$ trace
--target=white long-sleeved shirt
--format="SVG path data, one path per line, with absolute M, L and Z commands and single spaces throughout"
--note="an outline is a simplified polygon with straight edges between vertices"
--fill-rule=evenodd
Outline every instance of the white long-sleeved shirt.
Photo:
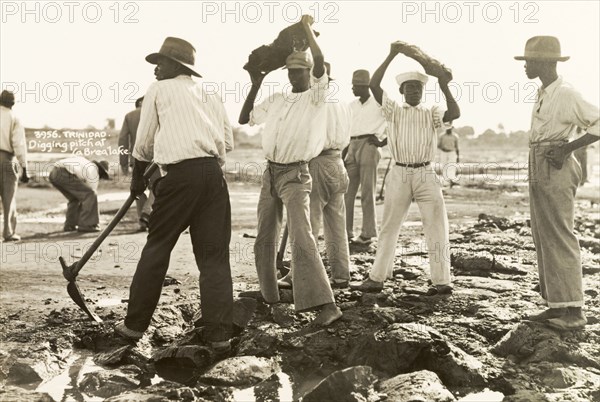
M 387 125 L 380 106 L 373 96 L 370 96 L 364 104 L 358 99 L 357 99 L 350 103 L 350 109 L 352 121 L 350 136 L 355 137 L 367 134 L 375 134 L 380 141 L 386 138 L 386 129 Z
M 154 82 L 149 88 L 144 98 L 133 154 L 134 158 L 148 162 L 153 160 L 160 165 L 174 164 L 189 159 L 214 156 L 223 164 L 226 152 L 233 149 L 233 136 L 231 126 L 221 100 L 219 96 L 206 93 L 200 84 L 193 81 L 190 76 L 181 75 L 175 78 Z
M 86 183 L 95 191 L 97 189 L 100 178 L 98 168 L 96 164 L 83 157 L 77 156 L 62 159 L 54 163 L 55 167 L 67 169 L 67 171 Z
M 560 77 L 547 87 L 539 89 L 537 101 L 533 108 L 530 135 L 530 142 L 567 140 L 576 132 L 576 127 L 580 127 L 589 134 L 600 136 L 599 127 L 599 108 L 582 99 L 582 95 Z
M 250 126 L 261 124 L 265 124 L 262 134 L 262 146 L 265 157 L 270 161 L 284 164 L 302 161 L 309 161 L 320 154 L 325 144 L 327 124 L 327 107 L 326 98 L 328 83 L 327 74 L 323 74 L 320 78 L 314 78 L 314 83 L 308 90 L 301 93 L 277 93 L 272 95 L 267 99 L 254 107 L 250 115 Z
M 15 155 L 19 163 L 22 167 L 27 168 L 27 148 L 26 144 L 25 131 L 19 120 L 14 115 L 11 109 L 4 106 L 0 105 L 0 149 Z

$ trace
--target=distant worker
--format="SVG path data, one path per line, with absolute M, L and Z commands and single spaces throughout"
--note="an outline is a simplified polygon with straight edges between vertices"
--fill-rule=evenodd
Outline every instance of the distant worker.
M 130 112 L 125 116 L 122 128 L 119 137 L 119 145 L 122 149 L 128 151 L 120 154 L 120 163 L 122 175 L 129 175 L 129 170 L 133 165 L 134 158 L 132 154 L 135 143 L 137 130 L 140 120 L 142 103 L 144 98 L 142 97 L 137 99 L 135 103 L 136 109 Z M 136 198 L 136 207 L 139 224 L 139 231 L 147 231 L 149 225 L 150 215 L 154 201 L 153 184 L 161 175 L 158 168 L 149 180 L 149 195 L 142 193 Z
M 109 180 L 109 165 L 107 161 L 92 161 L 80 156 L 74 156 L 57 161 L 50 172 L 49 177 L 51 184 L 61 192 L 68 200 L 66 218 L 63 229 L 66 232 L 74 231 L 83 232 L 100 232 L 99 221 L 99 214 L 97 194 L 97 190 L 100 179 Z
M 358 70 L 353 73 L 352 82 L 352 90 L 357 99 L 350 103 L 351 119 L 350 143 L 344 157 L 344 161 L 349 178 L 348 190 L 345 196 L 346 216 L 346 227 L 349 241 L 359 244 L 370 244 L 373 238 L 378 236 L 377 229 L 375 205 L 376 199 L 377 168 L 381 157 L 380 147 L 384 145 L 386 122 L 381 110 L 380 104 L 371 96 L 369 88 L 370 76 L 368 70 Z M 355 199 L 360 186 L 361 192 L 362 223 L 360 235 L 355 238 L 353 228 Z
M 22 238 L 16 234 L 17 217 L 16 198 L 16 194 L 18 183 L 18 165 L 22 170 L 21 181 L 26 184 L 29 180 L 27 173 L 27 153 L 25 133 L 24 129 L 17 118 L 13 115 L 12 108 L 15 103 L 15 98 L 12 92 L 5 90 L 0 95 L 0 197 L 2 201 L 4 226 L 3 224 L 3 235 L 4 241 L 18 241 Z
M 451 188 L 457 184 L 457 168 L 459 161 L 459 137 L 453 130 L 454 128 L 451 124 L 439 138 L 437 147 L 441 151 L 439 154 L 439 159 L 441 174 L 444 184 L 448 184 Z

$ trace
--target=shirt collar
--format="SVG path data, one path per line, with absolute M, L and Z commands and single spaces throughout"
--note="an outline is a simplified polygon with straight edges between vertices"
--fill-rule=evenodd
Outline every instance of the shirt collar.
M 551 96 L 552 96 L 556 89 L 562 85 L 563 81 L 562 75 L 561 77 L 560 75 L 557 79 L 545 88 L 540 88 L 538 91 L 538 96 L 544 95 Z
M 408 108 L 421 109 L 423 108 L 422 103 L 417 104 L 419 105 L 413 106 L 411 105 L 406 102 L 403 102 L 402 107 L 404 108 Z

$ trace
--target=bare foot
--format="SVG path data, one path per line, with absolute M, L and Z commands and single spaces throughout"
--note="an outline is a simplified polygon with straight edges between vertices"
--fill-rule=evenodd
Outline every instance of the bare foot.
M 311 324 L 311 326 L 327 326 L 331 324 L 337 320 L 343 315 L 341 310 L 334 303 L 330 303 L 323 306 L 323 307 L 315 319 Z

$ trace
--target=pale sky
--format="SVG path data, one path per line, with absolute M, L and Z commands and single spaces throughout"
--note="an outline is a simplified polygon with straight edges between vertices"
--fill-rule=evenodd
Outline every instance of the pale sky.
M 596 106 L 600 100 L 599 66 L 600 10 L 598 1 L 337 1 L 264 2 L 134 1 L 69 1 L 43 2 L 1 1 L 0 56 L 0 82 L 2 89 L 14 89 L 18 102 L 14 109 L 26 127 L 84 128 L 89 124 L 103 128 L 106 118 L 115 118 L 119 128 L 125 113 L 133 109 L 133 102 L 154 81 L 153 66 L 143 60 L 148 53 L 157 52 L 166 36 L 185 38 L 197 48 L 197 68 L 209 90 L 218 88 L 232 122 L 236 123 L 250 81 L 243 67 L 251 51 L 261 45 L 271 43 L 282 29 L 299 20 L 301 13 L 315 15 L 314 29 L 322 34 L 318 40 L 327 60 L 332 64 L 332 74 L 339 89 L 336 98 L 343 102 L 352 101 L 351 78 L 353 70 L 365 68 L 373 72 L 386 56 L 391 42 L 402 40 L 416 45 L 454 70 L 454 89 L 463 114 L 457 126 L 473 125 L 478 133 L 502 123 L 508 131 L 528 128 L 535 87 L 525 76 L 522 62 L 512 59 L 516 55 L 523 55 L 525 40 L 534 35 L 554 35 L 560 39 L 563 55 L 572 56 L 569 61 L 559 64 L 559 73 Z M 388 70 L 382 87 L 400 99 L 393 77 L 400 72 L 421 68 L 415 61 L 399 55 Z M 273 90 L 282 90 L 288 79 L 284 71 L 276 71 L 265 78 Z M 437 95 L 433 78 L 427 86 L 426 103 L 443 102 L 441 95 Z

